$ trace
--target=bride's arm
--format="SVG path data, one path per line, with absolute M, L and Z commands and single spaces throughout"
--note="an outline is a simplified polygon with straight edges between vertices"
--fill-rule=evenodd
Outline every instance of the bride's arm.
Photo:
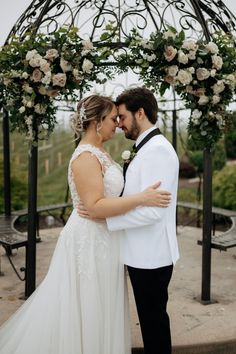
M 89 152 L 85 152 L 72 162 L 72 170 L 76 187 L 81 200 L 88 212 L 91 218 L 104 218 L 123 214 L 141 205 L 146 206 L 148 205 L 153 206 L 159 205 L 160 201 L 160 193 L 154 189 L 158 187 L 159 183 L 156 184 L 142 192 L 128 197 L 115 197 L 105 198 L 104 193 L 102 170 L 101 164 L 99 162 L 96 157 Z M 168 192 L 165 199 L 169 199 Z

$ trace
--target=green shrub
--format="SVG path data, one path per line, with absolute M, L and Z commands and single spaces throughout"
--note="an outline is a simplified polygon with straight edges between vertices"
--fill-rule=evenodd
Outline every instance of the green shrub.
M 232 166 L 227 166 L 220 171 L 215 172 L 213 178 L 213 204 L 216 206 L 232 210 L 236 210 L 236 165 L 230 165 Z
M 27 179 L 25 174 L 22 173 L 17 175 L 13 175 L 11 178 L 11 207 L 13 210 L 17 210 L 21 209 L 26 208 L 27 202 Z M 4 193 L 3 178 L 1 178 L 0 181 L 0 214 L 4 212 Z M 0 175 L 3 176 L 3 161 L 1 157 L 0 158 Z
M 178 201 L 190 202 L 194 202 L 198 201 L 196 199 L 196 191 L 191 189 L 185 188 L 179 188 L 178 191 Z
M 220 170 L 225 166 L 226 162 L 226 153 L 224 145 L 222 141 L 218 143 L 217 143 L 214 148 L 212 154 L 212 165 L 213 171 L 218 170 Z M 198 172 L 202 173 L 203 171 L 203 151 L 197 150 L 190 152 L 190 160 L 196 168 Z
M 225 133 L 225 145 L 227 157 L 230 158 L 235 159 L 236 157 L 236 112 L 233 113 L 232 126 L 230 130 L 226 135 Z

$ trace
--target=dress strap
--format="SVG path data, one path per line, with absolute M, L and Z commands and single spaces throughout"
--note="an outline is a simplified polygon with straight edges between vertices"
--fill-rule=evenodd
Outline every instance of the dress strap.
M 80 146 L 79 144 L 72 155 L 69 165 L 71 167 L 72 162 L 77 158 L 79 157 L 81 153 L 85 152 L 89 152 L 96 157 L 101 165 L 103 174 L 104 174 L 107 168 L 111 166 L 112 162 L 111 160 L 106 153 L 103 152 L 98 148 L 92 145 L 88 144 L 81 144 Z

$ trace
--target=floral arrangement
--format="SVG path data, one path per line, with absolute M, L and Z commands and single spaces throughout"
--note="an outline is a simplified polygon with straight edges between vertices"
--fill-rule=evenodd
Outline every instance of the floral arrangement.
M 38 131 L 39 137 L 43 138 L 47 137 L 54 127 L 56 120 L 55 116 L 56 108 L 53 100 L 55 97 L 67 100 L 71 100 L 76 98 L 76 92 L 82 92 L 88 88 L 93 81 L 100 82 L 104 82 L 104 78 L 100 81 L 99 76 L 101 69 L 96 66 L 100 59 L 98 54 L 92 44 L 89 40 L 82 40 L 77 33 L 77 28 L 60 28 L 59 30 L 49 35 L 45 34 L 37 34 L 33 37 L 28 35 L 22 40 L 15 36 L 12 37 L 10 43 L 1 48 L 0 55 L 0 64 L 1 68 L 0 81 L 1 89 L 2 93 L 1 102 L 7 109 L 10 113 L 11 128 L 25 133 L 30 141 L 34 141 L 34 135 L 35 127 L 33 127 L 34 121 Z
M 199 147 L 212 147 L 229 125 L 229 115 L 225 109 L 232 99 L 235 92 L 236 78 L 236 55 L 235 44 L 230 36 L 231 35 L 219 34 L 214 35 L 214 41 L 206 43 L 190 39 L 186 39 L 183 30 L 179 34 L 174 28 L 170 27 L 167 31 L 152 33 L 149 39 L 145 39 L 138 34 L 136 30 L 133 30 L 128 41 L 128 45 L 130 52 L 129 57 L 135 68 L 139 71 L 140 77 L 147 85 L 157 91 L 162 95 L 169 87 L 173 86 L 178 94 L 186 101 L 186 107 L 191 109 L 191 115 L 188 126 L 189 138 Z
M 66 100 L 76 99 L 76 92 L 82 92 L 89 88 L 92 82 L 104 83 L 108 78 L 112 78 L 116 72 L 127 71 L 127 67 L 133 68 L 148 87 L 163 95 L 168 88 L 174 87 L 176 91 L 186 102 L 186 107 L 191 109 L 191 114 L 188 126 L 189 139 L 199 148 L 213 146 L 229 126 L 231 120 L 226 108 L 231 101 L 235 92 L 236 80 L 236 54 L 235 43 L 230 35 L 218 33 L 214 37 L 214 41 L 208 43 L 191 39 L 185 39 L 184 31 L 178 32 L 170 26 L 167 31 L 152 33 L 148 39 L 143 38 L 134 28 L 126 42 L 126 51 L 104 45 L 95 49 L 90 41 L 82 40 L 78 35 L 76 28 L 62 28 L 52 34 L 37 34 L 33 37 L 28 35 L 23 41 L 14 36 L 9 44 L 0 49 L 0 90 L 2 95 L 0 101 L 10 112 L 11 127 L 25 133 L 30 140 L 35 141 L 34 133 L 37 129 L 41 138 L 46 137 L 54 129 L 56 108 L 54 102 L 54 97 Z M 112 22 L 101 36 L 101 41 L 110 42 L 116 38 Z M 114 65 L 106 65 L 111 59 L 115 58 Z

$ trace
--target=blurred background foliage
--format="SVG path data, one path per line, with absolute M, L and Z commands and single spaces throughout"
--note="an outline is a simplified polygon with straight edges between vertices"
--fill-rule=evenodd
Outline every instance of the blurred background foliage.
M 39 142 L 38 183 L 38 206 L 67 202 L 67 170 L 70 157 L 75 147 L 75 142 L 73 134 L 69 128 L 59 124 L 54 131 L 48 141 Z M 236 113 L 233 113 L 233 126 L 224 138 L 215 147 L 213 153 L 213 168 L 214 172 L 213 181 L 213 204 L 219 207 L 236 210 L 236 164 L 234 164 L 236 157 Z M 179 128 L 177 144 L 180 163 L 180 176 L 178 196 L 178 200 L 192 202 L 201 201 L 202 191 L 203 153 L 187 143 L 187 134 L 185 128 L 181 129 Z M 28 151 L 28 143 L 22 136 L 17 133 L 11 133 L 10 139 L 11 173 L 12 203 L 12 210 L 22 209 L 27 207 Z M 114 160 L 122 165 L 121 153 L 126 149 L 130 149 L 133 144 L 131 140 L 126 140 L 122 132 L 117 132 L 113 140 L 105 143 L 105 147 L 114 159 Z M 0 213 L 4 213 L 3 198 L 3 151 L 1 142 L 0 147 Z M 171 131 L 164 126 L 162 130 L 167 139 L 171 142 Z M 2 128 L 0 131 L 0 140 L 2 143 Z

